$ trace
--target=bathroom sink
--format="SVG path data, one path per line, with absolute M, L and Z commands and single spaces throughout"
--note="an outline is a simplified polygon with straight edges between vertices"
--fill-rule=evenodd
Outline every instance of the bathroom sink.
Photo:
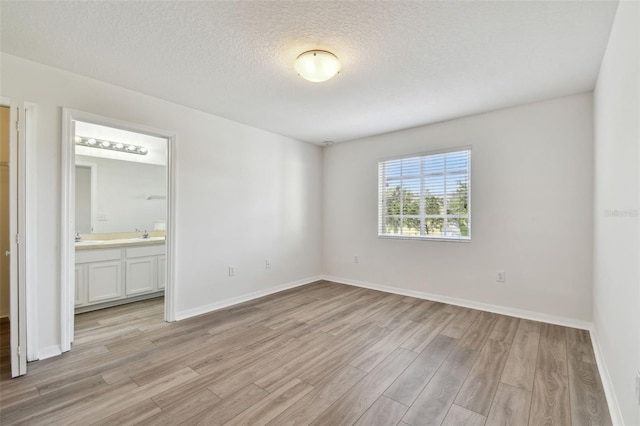
M 79 246 L 96 245 L 100 245 L 105 243 L 105 241 L 103 240 L 86 240 L 82 241 L 77 241 L 75 242 L 75 246 Z
M 164 241 L 164 237 L 152 237 L 146 238 L 134 237 L 136 238 L 116 239 L 111 240 L 107 240 L 103 243 L 108 244 L 123 244 L 132 243 L 149 242 Z

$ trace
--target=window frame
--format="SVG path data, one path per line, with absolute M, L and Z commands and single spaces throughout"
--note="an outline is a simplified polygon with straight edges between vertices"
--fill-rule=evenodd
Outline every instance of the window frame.
M 378 209 L 377 236 L 381 239 L 400 239 L 426 241 L 437 241 L 470 243 L 472 238 L 472 145 L 462 146 L 382 158 L 377 161 L 378 171 Z M 429 234 L 409 235 L 385 233 L 387 216 L 385 212 L 386 200 L 386 183 L 390 181 L 383 175 L 383 164 L 392 161 L 404 160 L 411 158 L 421 158 L 420 173 L 410 175 L 400 175 L 397 180 L 400 181 L 407 178 L 420 178 L 420 215 L 397 215 L 406 218 L 414 218 L 419 219 L 421 232 L 425 229 L 425 220 L 431 218 L 453 219 L 466 218 L 468 222 L 468 237 L 462 237 L 430 236 Z M 424 177 L 428 175 L 423 169 L 424 165 L 422 158 L 432 156 L 456 152 L 468 152 L 468 165 L 466 173 L 468 177 L 467 186 L 467 215 L 446 215 L 446 208 L 444 215 L 434 215 L 424 214 L 424 190 Z M 446 184 L 447 171 L 439 173 L 433 173 L 432 176 L 441 175 Z

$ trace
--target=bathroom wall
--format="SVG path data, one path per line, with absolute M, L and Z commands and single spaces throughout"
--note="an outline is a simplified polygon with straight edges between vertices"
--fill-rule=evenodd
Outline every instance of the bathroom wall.
M 147 200 L 147 196 L 152 195 L 166 196 L 167 170 L 165 166 L 87 156 L 77 155 L 75 160 L 85 163 L 97 164 L 97 219 L 93 231 L 95 233 L 132 232 L 137 229 L 150 231 L 154 229 L 154 222 L 158 220 L 166 220 L 167 204 L 165 199 L 155 199 Z

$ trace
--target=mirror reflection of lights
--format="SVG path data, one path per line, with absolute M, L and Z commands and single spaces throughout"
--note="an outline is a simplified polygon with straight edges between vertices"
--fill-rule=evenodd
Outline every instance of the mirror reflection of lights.
M 85 146 L 93 148 L 97 148 L 140 155 L 148 155 L 148 150 L 146 147 L 133 144 L 125 144 L 121 142 L 116 142 L 105 140 L 97 140 L 94 138 L 90 138 L 79 136 L 74 136 L 73 140 L 76 145 Z

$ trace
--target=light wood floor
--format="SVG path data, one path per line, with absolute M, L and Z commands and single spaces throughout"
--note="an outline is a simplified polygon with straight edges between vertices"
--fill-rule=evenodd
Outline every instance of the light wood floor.
M 162 321 L 162 298 L 76 316 L 76 341 L 70 354 L 29 364 L 27 377 L 10 380 L 6 368 L 2 368 L 0 424 L 87 424 L 320 425 L 572 425 L 611 424 L 588 333 L 584 331 L 327 282 L 319 282 L 169 325 Z

